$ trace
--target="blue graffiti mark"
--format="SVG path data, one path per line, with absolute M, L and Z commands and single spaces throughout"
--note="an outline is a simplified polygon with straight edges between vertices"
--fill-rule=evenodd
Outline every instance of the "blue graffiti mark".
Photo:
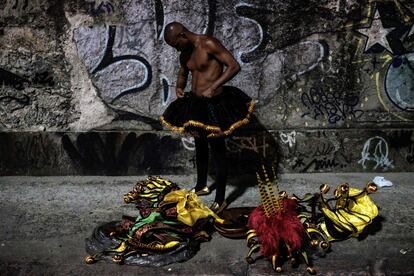
M 414 112 L 414 53 L 409 53 L 395 57 L 390 65 L 387 70 L 385 80 L 385 91 L 388 97 L 393 104 L 398 108 L 404 111 L 410 112 Z

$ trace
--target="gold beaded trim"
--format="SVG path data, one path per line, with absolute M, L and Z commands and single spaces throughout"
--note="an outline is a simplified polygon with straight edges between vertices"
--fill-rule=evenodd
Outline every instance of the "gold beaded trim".
M 280 196 L 279 189 L 277 182 L 276 183 L 276 195 L 273 189 L 273 185 L 271 181 L 264 165 L 262 165 L 262 168 L 264 176 L 265 183 L 263 183 L 262 179 L 257 171 L 256 174 L 258 184 L 259 193 L 262 203 L 264 211 L 266 217 L 270 217 L 274 215 L 278 212 L 283 212 L 284 209 L 283 198 Z M 274 180 L 276 180 L 276 174 L 273 166 L 272 168 L 273 176 Z
M 173 125 L 166 121 L 164 117 L 160 116 L 161 123 L 173 131 L 184 133 L 191 133 L 187 131 L 186 132 L 185 128 L 190 126 L 197 127 L 201 128 L 211 133 L 206 136 L 209 138 L 226 136 L 232 133 L 236 129 L 243 125 L 248 124 L 250 116 L 254 109 L 254 100 L 249 101 L 248 113 L 245 118 L 234 123 L 226 130 L 222 131 L 219 127 L 215 126 L 207 125 L 201 122 L 193 120 L 190 120 L 184 123 L 182 127 L 178 127 Z

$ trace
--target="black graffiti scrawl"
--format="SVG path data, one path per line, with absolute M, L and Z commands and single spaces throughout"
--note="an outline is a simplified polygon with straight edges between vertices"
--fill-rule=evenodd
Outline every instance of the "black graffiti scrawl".
M 301 96 L 301 100 L 303 104 L 308 110 L 302 114 L 302 117 L 309 116 L 316 120 L 322 118 L 327 118 L 329 124 L 334 124 L 340 121 L 344 121 L 347 117 L 351 117 L 353 119 L 358 119 L 363 113 L 363 111 L 356 108 L 359 103 L 359 96 L 351 92 L 344 93 L 335 91 L 326 91 L 325 89 L 321 88 L 312 87 L 309 92 L 304 92 Z
M 94 74 L 102 70 L 111 65 L 121 61 L 137 61 L 144 66 L 146 71 L 144 80 L 139 84 L 133 87 L 131 87 L 117 93 L 110 101 L 112 103 L 118 99 L 128 94 L 135 93 L 144 90 L 150 86 L 152 79 L 152 71 L 151 66 L 148 61 L 144 58 L 138 55 L 129 55 L 113 56 L 113 49 L 115 38 L 116 30 L 116 26 L 108 26 L 108 38 L 104 54 L 97 66 L 93 69 L 91 73 Z

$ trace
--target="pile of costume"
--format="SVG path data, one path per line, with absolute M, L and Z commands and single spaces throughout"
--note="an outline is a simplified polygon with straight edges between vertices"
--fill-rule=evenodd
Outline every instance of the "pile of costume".
M 90 238 L 86 239 L 86 250 L 89 255 L 85 257 L 85 262 L 89 264 L 102 260 L 118 263 L 139 265 L 160 266 L 172 263 L 185 261 L 193 257 L 198 250 L 201 242 L 210 240 L 210 234 L 214 220 L 222 220 L 201 202 L 196 194 L 183 189 L 179 189 L 178 185 L 167 180 L 157 177 L 148 176 L 146 180 L 138 182 L 130 193 L 123 196 L 126 204 L 134 203 L 139 211 L 138 217 L 123 216 L 122 221 L 111 222 L 97 227 Z
M 86 239 L 86 249 L 89 255 L 84 260 L 89 264 L 101 260 L 134 265 L 159 266 L 186 261 L 195 255 L 201 242 L 208 241 L 213 227 L 223 236 L 231 238 L 246 238 L 249 249 L 246 258 L 247 263 L 254 263 L 260 255 L 269 259 L 275 271 L 280 272 L 285 261 L 295 264 L 305 263 L 307 271 L 311 274 L 317 273 L 310 258 L 314 255 L 323 255 L 330 247 L 332 241 L 341 241 L 351 237 L 358 237 L 378 214 L 378 208 L 368 195 L 377 190 L 377 186 L 370 181 L 363 190 L 350 187 L 347 183 L 339 185 L 334 192 L 334 198 L 326 199 L 324 195 L 329 191 L 329 185 L 323 184 L 317 193 L 307 194 L 302 198 L 295 195 L 290 196 L 284 191 L 279 192 L 277 184 L 273 185 L 276 179 L 274 171 L 269 175 L 264 167 L 256 176 L 262 204 L 256 207 L 231 208 L 222 212 L 219 217 L 203 204 L 195 193 L 183 189 L 179 189 L 178 185 L 162 178 L 149 176 L 146 180 L 138 182 L 132 191 L 124 196 L 124 202 L 135 204 L 139 211 L 138 217 L 123 217 L 122 221 L 111 222 L 97 227 L 90 238 Z
M 276 184 L 276 194 L 273 190 L 272 181 L 263 166 L 263 177 L 257 174 L 258 185 L 262 204 L 255 208 L 250 215 L 248 222 L 247 241 L 249 249 L 246 260 L 249 264 L 255 262 L 254 253 L 258 251 L 260 256 L 264 256 L 271 261 L 273 269 L 277 272 L 281 272 L 283 263 L 286 259 L 293 265 L 300 259 L 307 265 L 306 270 L 311 274 L 317 273 L 312 264 L 309 255 L 318 250 L 325 252 L 330 248 L 330 242 L 344 240 L 350 237 L 358 237 L 378 214 L 378 208 L 368 195 L 378 190 L 374 183 L 368 183 L 364 190 L 349 187 L 348 183 L 340 184 L 334 192 L 334 198 L 327 200 L 324 196 L 329 190 L 329 186 L 325 184 L 321 185 L 319 193 L 307 194 L 303 199 L 294 195 L 290 197 L 286 192 L 279 192 Z M 272 179 L 276 178 L 273 170 Z M 334 203 L 334 207 L 329 204 Z

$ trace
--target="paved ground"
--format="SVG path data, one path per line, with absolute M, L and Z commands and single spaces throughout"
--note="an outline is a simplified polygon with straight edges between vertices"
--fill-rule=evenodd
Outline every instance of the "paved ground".
M 159 268 L 139 267 L 100 263 L 89 265 L 83 264 L 84 250 L 84 240 L 96 225 L 103 222 L 120 219 L 123 214 L 135 215 L 134 207 L 123 204 L 122 196 L 132 188 L 136 181 L 146 176 L 126 177 L 114 177 L 90 176 L 86 177 L 71 176 L 67 177 L 0 177 L 0 275 L 186 275 L 274 275 L 269 262 L 260 259 L 256 264 L 248 266 L 244 259 L 247 249 L 245 241 L 226 239 L 215 233 L 211 242 L 204 243 L 196 256 L 187 262 Z M 371 196 L 381 209 L 380 213 L 383 218 L 379 228 L 362 240 L 353 239 L 339 243 L 333 244 L 331 253 L 325 258 L 316 260 L 315 267 L 321 275 L 414 275 L 414 269 L 414 224 L 413 219 L 414 173 L 391 173 L 381 175 L 395 182 L 395 187 L 385 188 Z M 301 195 L 307 192 L 315 192 L 321 183 L 327 182 L 333 187 L 345 181 L 356 187 L 363 187 L 367 181 L 373 178 L 375 174 L 291 174 L 282 176 L 280 187 L 290 193 Z M 227 193 L 234 200 L 231 206 L 256 206 L 259 202 L 257 191 L 251 181 L 233 179 Z M 163 176 L 179 183 L 184 188 L 190 188 L 196 176 Z M 293 270 L 285 265 L 285 274 L 300 275 L 306 274 L 303 266 Z M 212 200 L 212 196 L 204 198 L 209 204 Z

